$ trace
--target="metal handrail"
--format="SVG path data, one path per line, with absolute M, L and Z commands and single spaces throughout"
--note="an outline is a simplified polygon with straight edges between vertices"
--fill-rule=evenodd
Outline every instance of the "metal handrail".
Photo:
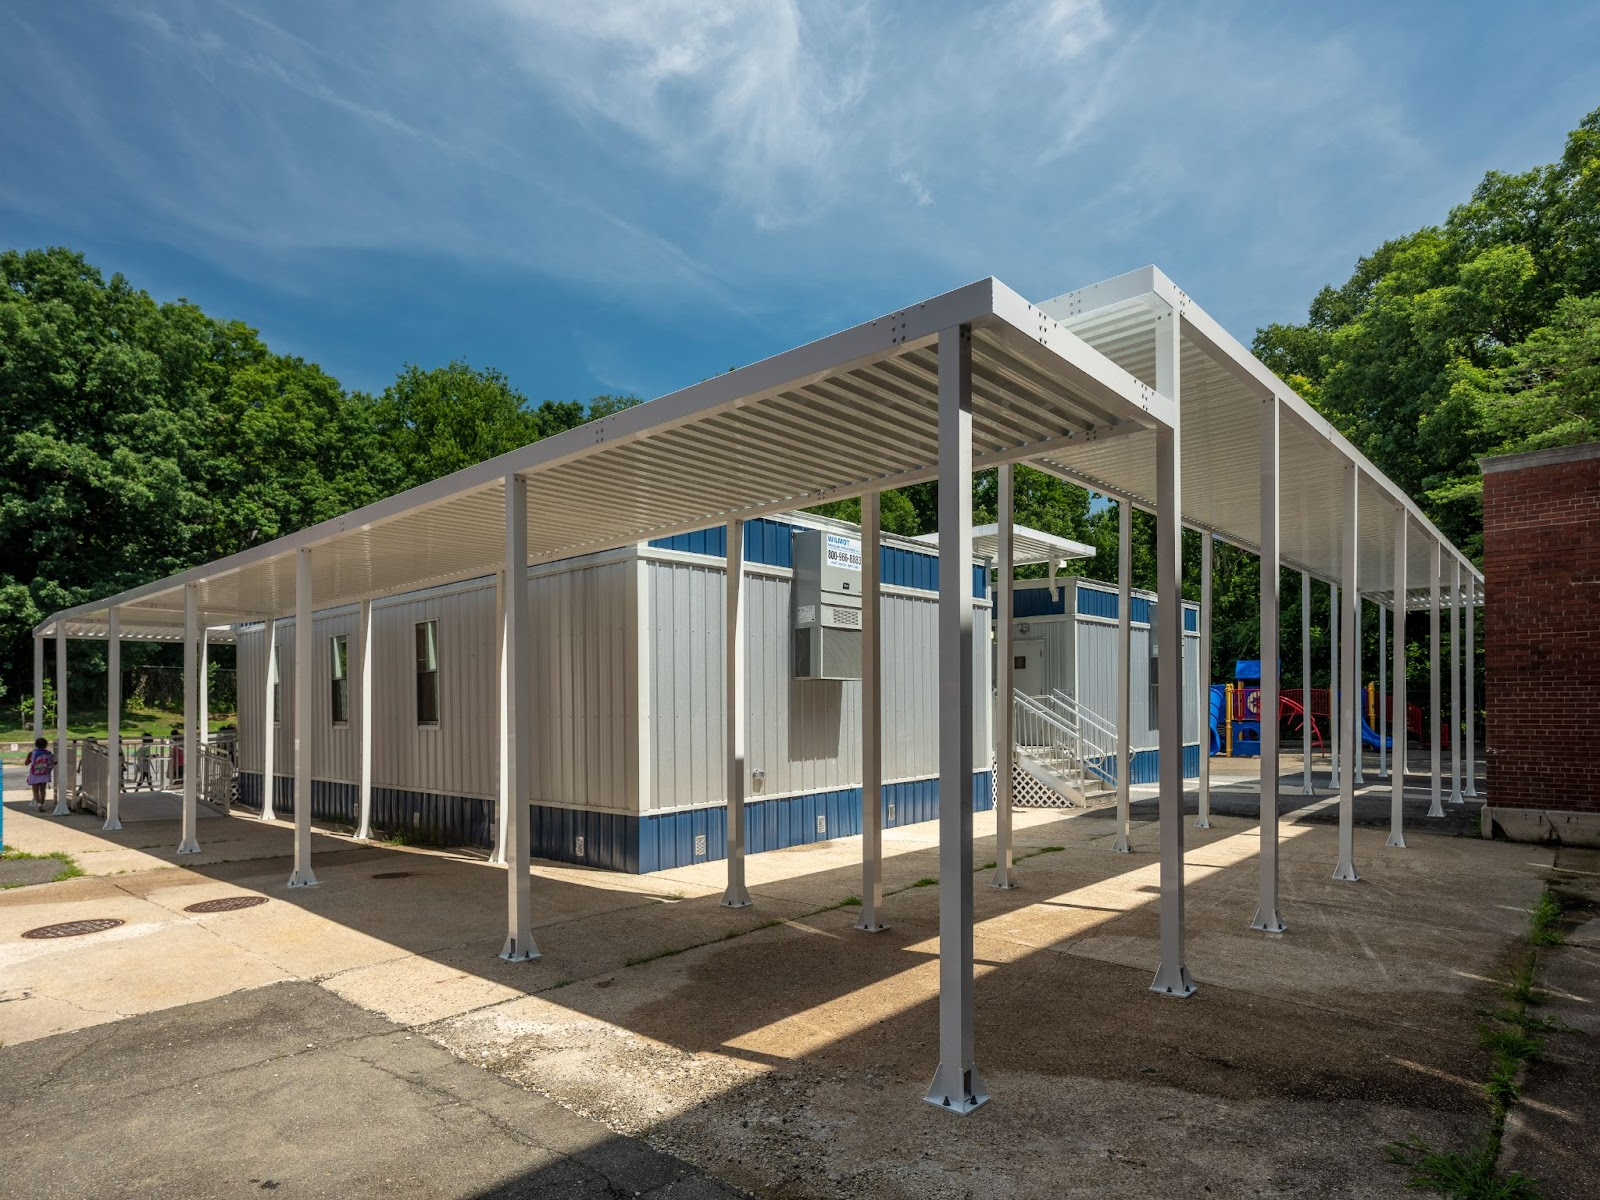
M 109 799 L 110 773 L 108 747 L 90 738 L 80 743 L 77 756 L 79 777 L 77 794 L 80 802 L 86 802 L 93 811 L 102 816 L 107 812 Z
M 1103 781 L 1106 777 L 1106 769 L 1098 746 L 1086 744 L 1080 724 L 1049 697 L 1034 697 L 1019 691 L 1013 693 L 1013 746 L 1016 751 L 1038 762 L 1081 792 L 1086 792 L 1090 774 Z
M 1109 786 L 1115 783 L 1115 765 L 1119 738 L 1115 729 L 1090 710 L 1078 703 L 1071 693 L 1056 690 L 1051 693 L 1051 701 L 1067 718 L 1071 725 L 1077 732 L 1080 745 L 1079 754 L 1084 770 Z
M 229 747 L 205 743 L 198 747 L 201 771 L 199 778 L 201 800 L 226 812 L 236 797 L 236 767 Z
M 1083 706 L 1068 692 L 1057 690 L 1051 693 L 1052 702 L 1064 709 L 1070 711 L 1072 719 L 1081 725 L 1086 724 L 1108 741 L 1113 754 L 1117 740 L 1117 730 L 1091 710 Z

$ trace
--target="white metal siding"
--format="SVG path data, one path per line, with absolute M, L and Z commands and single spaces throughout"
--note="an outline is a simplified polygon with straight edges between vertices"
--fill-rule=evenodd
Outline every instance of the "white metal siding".
M 264 703 L 264 655 L 265 629 L 258 627 L 240 630 L 236 636 L 238 744 L 239 768 L 245 771 L 259 772 L 262 768 L 263 743 L 261 723 Z
M 642 595 L 632 558 L 536 572 L 530 583 L 533 691 L 534 801 L 597 809 L 639 811 L 641 757 L 645 764 L 649 811 L 722 802 L 725 797 L 723 702 L 724 570 L 691 562 L 645 561 Z M 373 604 L 374 785 L 490 799 L 497 793 L 498 647 L 492 579 Z M 752 797 L 791 795 L 860 785 L 860 684 L 791 678 L 790 578 L 757 568 L 748 578 L 749 769 L 765 775 Z M 887 780 L 936 776 L 938 769 L 937 596 L 897 591 L 884 596 L 884 772 Z M 354 671 L 357 614 L 345 609 L 316 620 L 321 669 L 316 718 L 317 778 L 355 781 L 355 727 L 331 731 L 326 638 L 346 632 Z M 265 659 L 262 629 L 239 634 L 241 765 L 259 772 Z M 990 762 L 990 609 L 980 602 L 974 611 L 974 751 L 977 770 Z M 439 659 L 439 725 L 416 725 L 415 624 L 435 619 Z M 277 623 L 283 707 L 276 752 L 276 773 L 291 775 L 295 628 L 292 621 Z M 638 746 L 640 680 L 649 690 L 648 748 Z
M 358 728 L 356 723 L 359 681 L 353 677 L 357 667 L 359 613 L 348 609 L 314 619 L 314 668 L 317 677 L 313 687 L 314 703 L 312 713 L 313 775 L 318 779 L 355 783 L 358 779 Z M 349 723 L 335 727 L 332 722 L 332 671 L 331 638 L 343 634 L 347 640 L 347 664 L 352 676 L 349 687 Z
M 492 799 L 497 794 L 498 758 L 497 730 L 499 693 L 495 590 L 492 579 L 468 587 L 373 605 L 373 779 L 375 786 Z M 439 725 L 419 728 L 416 719 L 416 675 L 415 624 L 427 620 L 437 620 Z
M 725 573 L 721 567 L 681 561 L 652 561 L 646 564 L 652 719 L 649 728 L 647 812 L 726 802 L 723 686 Z M 860 786 L 860 682 L 793 679 L 791 661 L 791 581 L 787 574 L 756 568 L 747 575 L 748 771 L 763 773 L 761 786 L 749 785 L 751 798 L 811 793 Z M 896 593 L 884 595 L 882 614 L 883 651 L 884 773 L 886 780 L 927 777 L 938 774 L 937 597 Z M 990 761 L 989 609 L 978 607 L 974 622 L 974 766 L 980 770 Z
M 538 575 L 530 583 L 534 725 L 533 799 L 540 802 L 609 810 L 636 810 L 638 764 L 635 749 L 638 636 L 635 615 L 634 562 L 626 560 Z

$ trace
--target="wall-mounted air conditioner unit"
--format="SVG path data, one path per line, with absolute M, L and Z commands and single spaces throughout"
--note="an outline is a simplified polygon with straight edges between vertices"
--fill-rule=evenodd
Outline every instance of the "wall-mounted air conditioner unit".
M 861 541 L 838 533 L 819 530 L 796 530 L 793 535 L 794 587 L 793 672 L 796 679 L 857 679 L 861 678 L 862 644 L 861 624 L 862 602 Z

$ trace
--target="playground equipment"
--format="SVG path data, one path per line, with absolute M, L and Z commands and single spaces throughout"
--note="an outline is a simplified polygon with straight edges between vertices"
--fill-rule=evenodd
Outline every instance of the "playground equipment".
M 1210 754 L 1253 758 L 1260 754 L 1260 660 L 1237 660 L 1234 683 L 1209 685 Z M 1316 719 L 1319 715 L 1326 719 L 1329 713 L 1326 689 L 1312 689 L 1309 717 L 1300 689 L 1280 691 L 1278 719 L 1298 735 L 1306 720 L 1310 719 L 1313 743 L 1319 749 L 1323 744 L 1321 728 Z
M 1210 685 L 1210 754 L 1252 758 L 1260 753 L 1259 661 L 1242 660 L 1236 664 L 1236 682 Z M 1308 703 L 1304 689 L 1284 689 L 1280 694 L 1279 718 L 1298 736 L 1305 720 L 1310 720 L 1314 747 L 1324 747 L 1321 727 L 1332 719 L 1328 688 L 1311 688 Z M 1376 684 L 1369 683 L 1362 688 L 1361 737 L 1365 750 L 1379 750 L 1380 738 L 1374 727 L 1379 709 Z M 1405 735 L 1420 743 L 1427 739 L 1422 706 L 1410 703 L 1406 705 Z M 1393 730 L 1394 697 L 1390 696 L 1384 728 Z M 1441 744 L 1447 748 L 1451 742 L 1448 724 L 1441 731 Z M 1380 744 L 1386 749 L 1394 749 L 1393 735 L 1385 733 Z

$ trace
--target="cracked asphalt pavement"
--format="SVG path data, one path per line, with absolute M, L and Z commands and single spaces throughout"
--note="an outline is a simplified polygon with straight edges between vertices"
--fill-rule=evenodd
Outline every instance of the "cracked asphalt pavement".
M 1 1194 L 45 1200 L 91 1197 L 235 1197 L 267 1193 L 283 1197 L 646 1197 L 650 1200 L 721 1200 L 740 1195 L 675 1159 L 456 1057 L 435 1043 L 308 983 L 288 982 L 0 1049 L 5 1089 L 0 1108 L 7 1144 Z

